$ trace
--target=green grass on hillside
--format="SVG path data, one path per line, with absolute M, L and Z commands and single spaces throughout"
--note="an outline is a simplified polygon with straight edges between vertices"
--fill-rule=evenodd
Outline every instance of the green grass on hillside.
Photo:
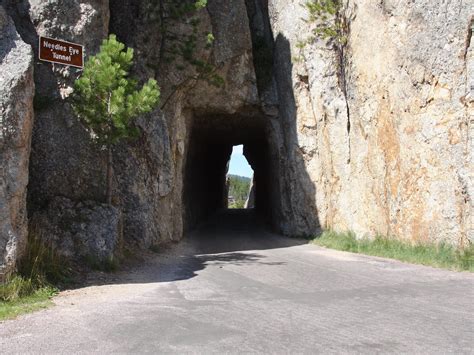
M 312 240 L 313 244 L 333 249 L 382 257 L 395 259 L 406 262 L 454 270 L 474 272 L 474 247 L 473 245 L 463 250 L 459 250 L 451 246 L 442 244 L 438 245 L 412 245 L 406 242 L 382 237 L 357 239 L 354 233 L 338 233 L 331 231 L 326 231 L 320 236 Z

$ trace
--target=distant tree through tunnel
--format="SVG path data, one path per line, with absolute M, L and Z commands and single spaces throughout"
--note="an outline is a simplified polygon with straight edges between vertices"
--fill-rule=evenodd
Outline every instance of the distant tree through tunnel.
M 266 118 L 259 116 L 224 116 L 210 117 L 195 117 L 191 129 L 188 153 L 186 159 L 184 179 L 185 230 L 189 231 L 216 212 L 231 206 L 229 202 L 228 190 L 226 184 L 228 174 L 238 175 L 246 175 L 250 178 L 252 169 L 257 188 L 255 194 L 255 212 L 265 218 L 268 222 L 272 222 L 272 207 L 275 196 L 271 194 L 273 181 L 272 176 L 272 163 L 266 131 Z M 236 170 L 228 171 L 228 165 L 232 155 L 233 148 L 238 146 L 237 152 L 241 151 L 240 159 L 247 160 L 250 168 L 246 170 L 246 174 L 240 173 Z
M 250 188 L 254 173 L 243 153 L 243 145 L 233 146 L 232 154 L 228 164 L 228 172 L 226 181 L 227 203 L 227 207 L 230 209 L 240 209 L 247 208 L 246 203 L 249 197 Z

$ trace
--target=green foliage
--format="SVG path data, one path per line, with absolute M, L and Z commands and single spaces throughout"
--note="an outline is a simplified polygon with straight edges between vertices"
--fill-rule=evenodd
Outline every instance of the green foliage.
M 325 231 L 322 235 L 314 239 L 313 243 L 321 246 L 344 251 L 396 259 L 407 262 L 437 267 L 457 270 L 474 272 L 474 246 L 472 245 L 463 249 L 457 249 L 451 246 L 443 244 L 436 245 L 432 244 L 423 245 L 421 244 L 411 244 L 398 240 L 379 236 L 373 239 L 364 238 L 362 239 L 357 239 L 354 233 L 338 233 L 331 231 Z
M 244 209 L 245 207 L 245 201 L 241 200 L 237 200 L 237 201 L 230 203 L 228 208 L 231 209 Z
M 198 75 L 196 78 L 197 80 L 203 79 L 207 81 L 211 85 L 218 87 L 222 87 L 225 83 L 223 78 L 219 75 L 215 73 L 216 68 L 213 65 L 206 61 L 197 59 L 194 59 L 190 62 L 194 65 Z
M 19 299 L 19 298 L 31 295 L 36 289 L 32 280 L 30 279 L 26 279 L 20 276 L 15 275 L 9 280 L 5 283 L 1 285 L 0 290 L 0 301 L 11 301 Z
M 309 13 L 309 22 L 315 24 L 315 28 L 313 30 L 313 36 L 317 38 L 336 41 L 338 44 L 343 45 L 347 42 L 347 38 L 345 34 L 345 22 L 341 13 L 342 7 L 342 0 L 312 0 L 305 3 L 305 6 Z
M 63 257 L 59 255 L 51 245 L 46 245 L 39 235 L 32 229 L 29 234 L 27 245 L 24 255 L 18 266 L 18 273 L 23 277 L 32 281 L 37 288 L 51 285 L 52 284 L 56 285 L 61 283 L 65 283 L 69 282 L 72 271 L 68 261 Z
M 308 22 L 313 25 L 312 35 L 304 40 L 299 42 L 297 46 L 299 49 L 299 57 L 295 61 L 301 61 L 304 57 L 303 49 L 309 43 L 317 39 L 325 40 L 333 46 L 337 54 L 337 64 L 338 84 L 347 100 L 347 83 L 345 69 L 345 53 L 348 40 L 349 28 L 349 24 L 344 13 L 343 0 L 309 0 L 304 5 L 309 13 L 309 17 Z M 348 131 L 350 128 L 350 123 L 348 120 Z M 347 110 L 349 113 L 349 108 L 346 101 Z
M 194 7 L 198 10 L 205 8 L 207 5 L 207 0 L 197 0 L 194 5 L 196 6 Z
M 235 208 L 240 209 L 245 207 L 245 203 L 248 197 L 250 188 L 251 179 L 244 177 L 233 175 L 228 175 L 229 183 L 229 196 L 231 196 L 235 199 L 234 203 L 229 204 L 229 208 Z
M 19 297 L 14 299 L 10 301 L 0 301 L 0 320 L 10 319 L 22 314 L 33 312 L 42 309 L 46 308 L 52 305 L 50 298 L 57 294 L 57 289 L 50 287 L 44 287 L 39 289 L 28 295 Z
M 133 49 L 129 48 L 125 50 L 125 45 L 116 40 L 115 35 L 111 35 L 108 39 L 104 40 L 99 53 L 95 56 L 91 56 L 85 65 L 83 74 L 75 83 L 75 92 L 73 106 L 75 111 L 91 134 L 94 140 L 102 146 L 109 146 L 125 138 L 137 136 L 138 132 L 133 120 L 138 116 L 152 111 L 158 103 L 160 94 L 157 82 L 151 78 L 141 89 L 138 89 L 137 81 L 129 77 L 129 73 L 133 60 Z
M 214 35 L 212 33 L 208 33 L 206 36 L 206 44 L 208 47 L 206 48 L 209 48 L 214 43 L 215 39 Z
M 197 12 L 206 8 L 207 4 L 207 0 L 185 0 L 181 1 L 171 0 L 151 0 L 155 4 L 151 7 L 148 15 L 149 19 L 160 21 L 161 40 L 160 57 L 160 62 L 171 63 L 177 62 L 176 68 L 181 71 L 190 66 L 194 68 L 196 75 L 189 79 L 204 80 L 214 86 L 219 87 L 223 86 L 224 82 L 223 78 L 217 74 L 217 68 L 207 60 L 196 57 L 196 52 L 199 47 L 210 50 L 215 40 L 214 36 L 211 32 L 200 33 L 200 21 Z
M 70 282 L 71 270 L 67 261 L 58 255 L 52 247 L 44 244 L 40 237 L 32 231 L 29 236 L 26 250 L 24 255 L 18 266 L 18 274 L 12 276 L 4 283 L 0 287 L 0 319 L 9 318 L 24 313 L 44 308 L 50 304 L 48 300 L 58 292 L 56 285 Z

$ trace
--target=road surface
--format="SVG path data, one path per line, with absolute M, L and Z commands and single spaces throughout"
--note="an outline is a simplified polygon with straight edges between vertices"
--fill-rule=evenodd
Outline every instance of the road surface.
M 451 272 L 376 258 L 328 250 L 265 232 L 258 224 L 251 226 L 252 216 L 241 212 L 220 215 L 186 238 L 184 242 L 149 259 L 138 268 L 110 276 L 109 284 L 65 292 L 55 298 L 55 307 L 0 324 L 0 348 L 2 354 L 17 353 L 198 353 L 202 354 L 245 353 L 283 354 L 346 353 L 474 353 L 474 279 L 472 274 Z

